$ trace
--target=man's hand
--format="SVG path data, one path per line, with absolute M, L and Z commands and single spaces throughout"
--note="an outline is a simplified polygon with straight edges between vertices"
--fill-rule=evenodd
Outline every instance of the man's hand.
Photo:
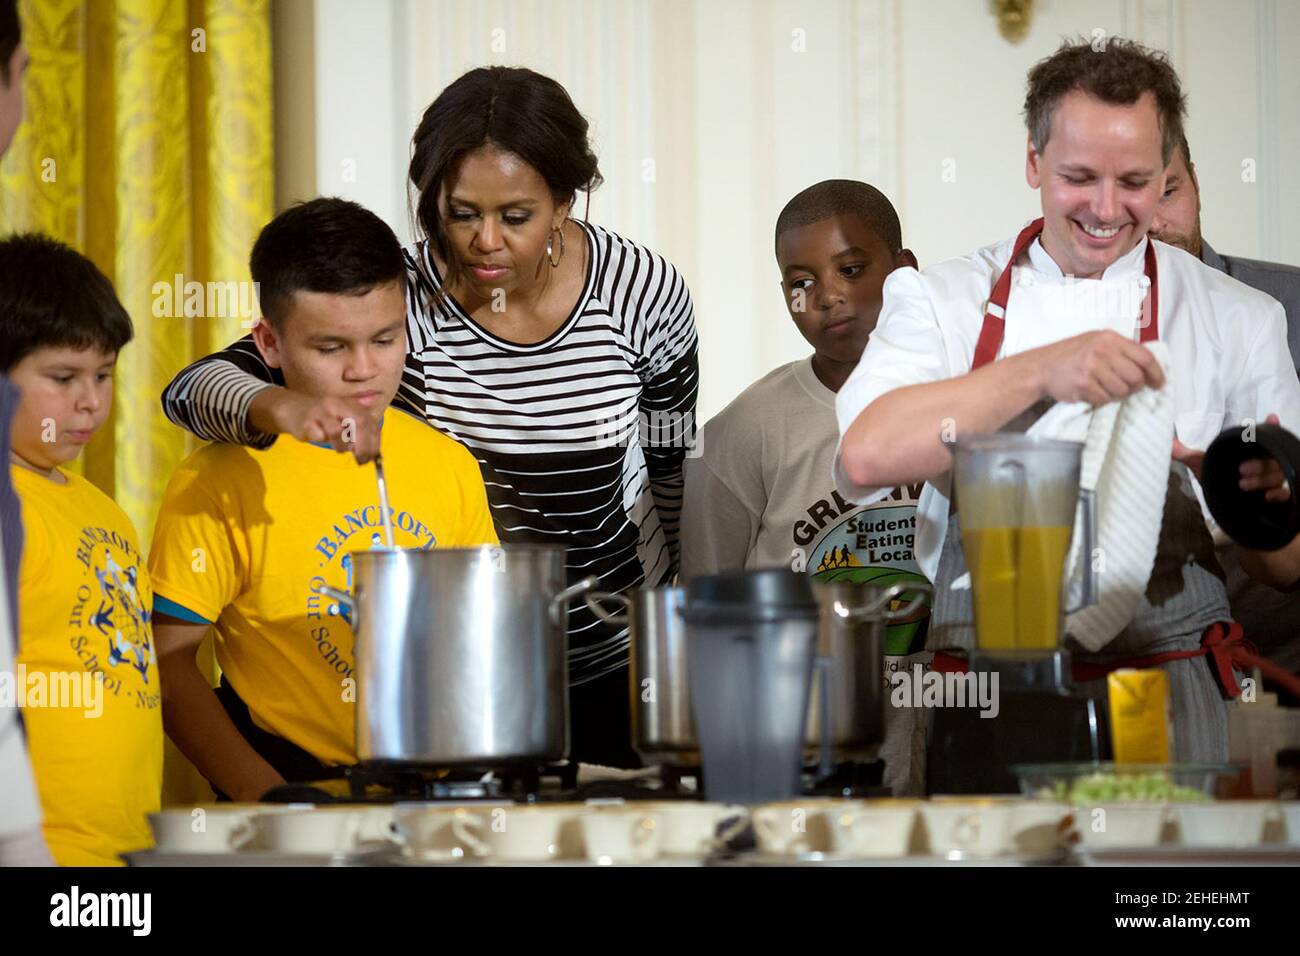
M 1158 360 L 1149 349 L 1110 330 L 1085 334 L 1008 356 L 963 375 L 890 390 L 866 407 L 845 432 L 841 444 L 841 466 L 851 483 L 874 489 L 931 480 L 951 469 L 951 454 L 940 439 L 945 429 L 954 429 L 958 435 L 994 432 L 1046 397 L 1065 402 L 1084 401 L 1097 406 L 1129 395 L 1145 387 L 1163 387 L 1166 380 Z
M 1161 388 L 1165 381 L 1164 373 L 1154 354 L 1143 345 L 1112 331 L 1107 330 L 1082 334 L 1042 348 L 1044 363 L 1041 367 L 1044 389 L 1049 396 L 1059 402 L 1083 401 L 1096 406 L 1127 397 L 1145 387 Z
M 1254 580 L 1280 591 L 1287 592 L 1300 586 L 1300 535 L 1276 551 L 1257 551 L 1234 545 L 1238 560 L 1242 568 Z M 1243 462 L 1239 467 L 1239 486 L 1243 491 L 1264 490 L 1267 501 L 1287 501 L 1291 494 L 1279 465 L 1274 459 L 1257 459 Z M 1172 450 L 1172 459 L 1185 464 L 1201 480 L 1204 451 L 1190 448 L 1175 437 Z M 1265 420 L 1267 424 L 1279 424 L 1278 416 L 1270 413 Z
M 299 440 L 327 444 L 338 452 L 351 452 L 360 464 L 369 462 L 379 454 L 380 446 L 379 413 L 350 399 L 308 396 L 286 388 L 274 387 L 259 392 L 249 405 L 249 424 L 258 431 L 269 434 L 287 434 Z
M 1290 499 L 1291 491 L 1279 462 L 1271 458 L 1248 460 L 1241 464 L 1239 486 L 1243 491 L 1258 490 L 1265 490 L 1265 500 L 1271 502 L 1283 502 Z M 1271 425 L 1280 425 L 1280 419 L 1275 413 L 1266 417 L 1265 423 Z
M 1280 464 L 1272 457 L 1243 461 L 1239 468 L 1239 488 L 1244 491 L 1265 490 L 1265 500 L 1271 502 L 1282 502 L 1290 499 L 1291 493 Z M 1202 468 L 1205 451 L 1190 448 L 1175 437 L 1171 456 L 1173 460 L 1185 464 L 1193 473 L 1199 482 L 1202 478 Z M 1266 424 L 1277 425 L 1281 421 L 1275 413 L 1266 417 Z

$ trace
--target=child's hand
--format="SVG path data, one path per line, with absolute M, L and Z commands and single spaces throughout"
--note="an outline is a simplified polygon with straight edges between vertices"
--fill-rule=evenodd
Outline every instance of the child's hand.
M 267 388 L 255 396 L 249 407 L 249 421 L 253 428 L 265 433 L 290 435 L 300 440 L 326 444 L 340 452 L 351 452 L 360 464 L 374 460 L 380 449 L 380 432 L 377 412 L 351 399 L 309 396 L 284 388 Z
M 259 760 L 261 767 L 251 768 L 247 780 L 241 781 L 239 785 L 231 787 L 229 794 L 232 801 L 239 803 L 256 803 L 269 791 L 286 784 L 287 780 L 263 761 Z

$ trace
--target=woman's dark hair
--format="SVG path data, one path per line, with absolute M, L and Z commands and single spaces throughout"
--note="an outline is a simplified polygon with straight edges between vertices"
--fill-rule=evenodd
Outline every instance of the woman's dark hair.
M 488 142 L 518 156 L 539 172 L 558 203 L 571 201 L 579 190 L 590 192 L 602 182 L 596 158 L 588 142 L 588 123 L 576 108 L 564 87 L 554 80 L 528 69 L 495 66 L 470 70 L 448 86 L 427 109 L 415 133 L 409 177 L 419 196 L 415 208 L 417 224 L 445 261 L 449 253 L 438 207 L 438 196 L 447 173 L 461 157 Z
M 0 0 L 0 78 L 6 86 L 12 81 L 9 69 L 10 61 L 22 38 L 21 25 L 17 8 L 17 0 Z
M 0 372 L 8 372 L 28 355 L 42 348 L 98 349 L 109 354 L 117 353 L 133 336 L 132 323 L 107 277 L 88 259 L 66 245 L 40 233 L 14 234 L 0 241 Z
M 261 310 L 274 328 L 281 329 L 288 302 L 297 291 L 362 296 L 377 287 L 404 280 L 405 264 L 399 240 L 383 220 L 357 203 L 334 197 L 322 197 L 291 206 L 268 223 L 259 234 L 250 256 L 250 273 L 257 286 Z

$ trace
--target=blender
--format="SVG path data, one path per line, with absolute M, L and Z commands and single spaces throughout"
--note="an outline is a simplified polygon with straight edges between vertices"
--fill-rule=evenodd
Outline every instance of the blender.
M 812 680 L 817 656 L 818 606 L 807 576 L 785 569 L 761 569 L 697 577 L 688 583 L 683 617 L 686 623 L 687 680 L 701 758 L 706 799 L 721 803 L 759 803 L 793 798 L 800 794 L 805 735 Z
M 1079 608 L 1065 609 L 1066 569 L 1077 512 L 1082 508 L 1083 550 L 1080 608 L 1095 602 L 1093 502 L 1091 492 L 1080 492 L 1079 477 L 1084 445 L 1015 433 L 970 436 L 953 443 L 953 485 L 964 554 L 969 572 L 975 639 L 969 651 L 967 679 L 996 689 L 999 710 L 992 720 L 970 707 L 943 707 L 931 711 L 927 772 L 929 792 L 977 793 L 1018 792 L 1018 781 L 1010 769 L 1013 764 L 1106 759 L 1105 703 L 1073 691 L 1069 654 L 1063 645 L 1065 615 Z

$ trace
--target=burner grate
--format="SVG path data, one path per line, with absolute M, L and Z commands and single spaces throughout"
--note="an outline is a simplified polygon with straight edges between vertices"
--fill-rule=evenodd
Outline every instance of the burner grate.
M 368 763 L 346 768 L 338 779 L 287 785 L 265 795 L 264 802 L 359 803 L 507 801 L 522 803 L 554 803 L 593 800 L 700 800 L 705 796 L 701 768 L 663 764 L 655 774 L 579 781 L 579 766 L 573 763 L 442 769 L 414 765 Z M 837 764 L 829 776 L 819 779 L 815 768 L 806 768 L 803 779 L 803 794 L 812 796 L 872 797 L 889 795 L 881 783 L 883 763 L 848 762 Z

